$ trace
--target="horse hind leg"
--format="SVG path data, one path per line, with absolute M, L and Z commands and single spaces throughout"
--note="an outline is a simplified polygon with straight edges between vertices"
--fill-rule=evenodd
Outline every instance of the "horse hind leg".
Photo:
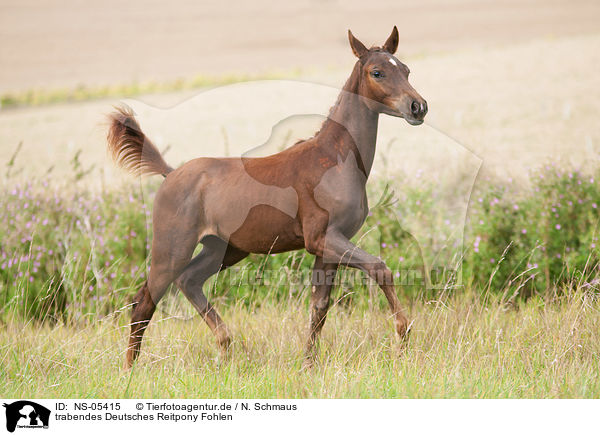
M 190 261 L 196 245 L 195 235 L 187 234 L 183 229 L 175 230 L 168 228 L 155 227 L 155 231 L 152 252 L 152 258 L 150 271 L 148 279 L 143 285 L 135 297 L 133 304 L 129 342 L 126 354 L 125 368 L 130 368 L 139 355 L 143 336 L 154 313 L 158 303 L 164 295 L 169 286 L 181 273 Z
M 130 327 L 130 333 L 129 342 L 126 355 L 125 368 L 127 369 L 132 367 L 133 363 L 137 358 L 140 352 L 141 344 L 143 335 L 153 315 L 156 308 L 156 304 L 152 299 L 148 290 L 148 281 L 145 281 L 133 300 L 133 306 Z
M 231 335 L 227 327 L 216 310 L 207 299 L 202 290 L 203 284 L 213 275 L 240 261 L 249 254 L 240 250 L 215 237 L 205 241 L 203 250 L 193 259 L 176 280 L 177 285 L 207 324 L 212 331 L 222 352 L 226 353 L 231 343 Z

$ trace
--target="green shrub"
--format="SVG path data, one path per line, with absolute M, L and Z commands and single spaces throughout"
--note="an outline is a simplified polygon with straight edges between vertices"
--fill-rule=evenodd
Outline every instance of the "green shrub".
M 595 285 L 595 279 L 598 273 L 598 207 L 600 196 L 595 176 L 573 171 L 561 170 L 555 166 L 547 166 L 531 174 L 531 187 L 525 191 L 513 192 L 510 185 L 501 187 L 489 186 L 480 186 L 471 206 L 465 246 L 464 274 L 478 287 L 488 287 L 495 292 L 502 292 L 507 287 L 516 286 L 521 288 L 520 293 L 527 296 L 534 292 L 543 293 L 566 285 L 575 279 L 583 285 Z M 493 280 L 489 280 L 494 271 Z
M 0 316 L 16 314 L 26 319 L 79 321 L 88 316 L 106 315 L 127 305 L 145 278 L 150 241 L 151 203 L 159 181 L 150 181 L 147 199 L 134 187 L 94 192 L 81 182 L 92 170 L 81 168 L 76 155 L 73 160 L 74 180 L 67 185 L 36 179 L 20 185 L 8 174 L 0 190 L 0 297 Z M 462 284 L 475 291 L 526 297 L 534 294 L 551 295 L 572 284 L 596 289 L 598 281 L 598 208 L 600 197 L 595 176 L 548 166 L 531 174 L 531 187 L 517 189 L 512 184 L 502 185 L 485 182 L 478 184 L 470 205 L 463 247 L 454 247 L 462 261 Z M 427 185 L 404 189 L 398 202 L 385 185 L 371 182 L 372 196 L 382 198 L 372 208 L 365 224 L 353 241 L 369 252 L 380 255 L 395 273 L 400 292 L 405 298 L 434 297 L 441 287 L 426 289 L 426 282 L 436 280 L 425 276 L 424 267 L 435 262 L 430 253 L 435 252 L 423 243 L 437 243 L 447 235 L 436 220 L 433 188 Z M 276 255 L 252 255 L 235 267 L 210 281 L 206 292 L 223 301 L 241 301 L 256 307 L 262 301 L 293 299 L 307 301 L 313 257 L 304 251 Z M 346 271 L 340 274 L 341 289 L 333 295 L 342 303 L 386 305 L 381 293 L 359 273 Z M 419 245 L 398 216 L 412 216 L 432 229 L 428 239 Z

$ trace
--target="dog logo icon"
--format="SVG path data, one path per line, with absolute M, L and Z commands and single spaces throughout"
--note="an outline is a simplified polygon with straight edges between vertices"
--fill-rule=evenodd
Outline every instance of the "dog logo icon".
M 6 409 L 6 427 L 9 432 L 14 432 L 16 428 L 48 428 L 50 415 L 51 411 L 43 406 L 31 401 L 21 400 L 23 401 L 17 401 L 10 404 L 2 404 Z

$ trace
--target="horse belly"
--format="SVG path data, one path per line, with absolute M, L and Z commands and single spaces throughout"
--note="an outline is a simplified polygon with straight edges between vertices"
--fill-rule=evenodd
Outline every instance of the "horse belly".
M 274 253 L 283 252 L 304 248 L 304 242 L 300 225 L 297 219 L 276 208 L 266 205 L 259 205 L 252 208 L 241 226 L 229 236 L 229 243 L 237 248 L 247 252 L 256 253 Z
M 292 187 L 282 187 L 261 183 L 247 174 L 241 164 L 232 161 L 228 169 L 210 175 L 209 179 L 220 181 L 208 183 L 202 188 L 202 199 L 204 211 L 201 225 L 204 229 L 223 239 L 228 241 L 239 249 L 249 252 L 257 253 L 280 252 L 304 246 L 297 220 L 298 208 L 298 195 Z

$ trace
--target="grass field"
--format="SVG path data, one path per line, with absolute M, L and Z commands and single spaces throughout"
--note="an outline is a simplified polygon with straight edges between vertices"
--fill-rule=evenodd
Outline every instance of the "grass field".
M 412 68 L 411 82 L 427 99 L 431 109 L 425 126 L 412 130 L 387 116 L 381 119 L 377 156 L 368 191 L 371 213 L 354 241 L 368 251 L 383 258 L 398 278 L 404 272 L 419 272 L 424 265 L 447 267 L 463 280 L 438 281 L 431 289 L 421 280 L 396 287 L 412 325 L 409 343 L 399 343 L 383 294 L 371 282 L 337 287 L 335 301 L 324 328 L 316 364 L 310 371 L 301 368 L 308 325 L 311 256 L 303 251 L 273 256 L 251 256 L 239 264 L 240 270 L 210 280 L 205 291 L 233 332 L 234 346 L 227 359 L 220 355 L 211 332 L 183 296 L 173 293 L 162 301 L 146 335 L 140 359 L 131 371 L 123 370 L 132 297 L 146 277 L 151 236 L 151 202 L 160 180 L 132 182 L 106 161 L 106 128 L 102 118 L 120 98 L 136 96 L 133 105 L 144 129 L 174 165 L 201 155 L 239 155 L 262 143 L 291 102 L 312 103 L 296 113 L 326 113 L 335 98 L 324 91 L 313 98 L 290 80 L 340 86 L 348 75 L 353 60 L 345 36 L 347 18 L 335 13 L 343 32 L 328 23 L 310 32 L 313 39 L 294 49 L 296 35 L 259 47 L 235 47 L 234 55 L 218 60 L 215 56 L 228 52 L 218 43 L 211 55 L 191 57 L 211 60 L 208 73 L 189 62 L 189 74 L 156 53 L 158 40 L 175 53 L 190 46 L 161 37 L 151 43 L 152 56 L 144 56 L 140 43 L 124 44 L 140 54 L 130 60 L 136 71 L 144 57 L 157 63 L 146 65 L 157 77 L 115 68 L 102 69 L 81 61 L 78 74 L 53 51 L 35 67 L 11 62 L 0 96 L 0 297 L 0 397 L 79 398 L 600 398 L 600 315 L 600 188 L 600 136 L 596 117 L 600 110 L 598 76 L 590 73 L 600 65 L 595 7 L 547 5 L 542 12 L 528 3 L 516 21 L 514 4 L 502 2 L 484 16 L 463 13 L 455 24 L 469 44 L 439 36 L 443 30 L 461 36 L 430 18 L 432 9 L 449 24 L 447 12 L 434 3 L 414 6 L 427 20 L 409 19 L 431 41 L 403 26 L 400 56 Z M 236 81 L 286 77 L 288 93 L 258 87 L 224 86 Z M 198 28 L 195 17 L 188 36 L 202 30 L 214 38 L 228 14 L 217 14 L 212 31 Z M 99 31 L 100 38 L 80 42 L 93 45 L 98 63 L 112 65 L 102 58 L 99 41 L 116 32 Z M 224 69 L 253 61 L 262 66 L 227 75 Z M 289 21 L 280 21 L 273 34 L 296 32 Z M 334 66 L 317 62 L 319 54 L 336 55 Z M 379 26 L 369 25 L 368 41 L 379 41 Z M 20 41 L 9 45 L 20 60 L 25 52 Z M 278 63 L 281 69 L 263 69 L 265 58 Z M 483 164 L 476 179 L 471 159 Z M 68 49 L 65 54 L 87 54 L 89 50 Z M 49 19 L 43 8 L 35 7 L 38 17 Z M 304 51 L 314 65 L 296 56 Z M 220 88 L 223 93 L 210 94 L 207 88 Z M 34 75 L 42 85 L 28 85 Z M 243 26 L 258 27 L 244 17 Z M 10 19 L 7 29 L 23 20 Z M 227 90 L 239 98 L 227 100 Z
M 395 335 L 387 311 L 379 309 L 347 309 L 339 304 L 332 309 L 323 333 L 318 362 L 310 371 L 302 370 L 302 353 L 307 327 L 307 306 L 302 300 L 256 308 L 235 305 L 221 309 L 235 336 L 234 351 L 228 359 L 221 358 L 210 331 L 197 316 L 187 321 L 182 317 L 159 314 L 148 331 L 141 359 L 131 372 L 122 370 L 127 331 L 127 314 L 118 312 L 100 320 L 89 319 L 82 324 L 50 326 L 9 322 L 3 325 L 0 337 L 0 393 L 3 397 L 74 398 L 150 397 L 179 398 L 192 397 L 251 398 L 595 398 L 600 394 L 600 343 L 597 338 L 600 322 L 598 296 L 582 289 L 570 291 L 558 300 L 550 302 L 537 297 L 526 303 L 506 304 L 496 297 L 484 302 L 485 295 L 463 294 L 415 303 L 408 309 L 414 322 L 409 344 L 402 346 Z
M 596 338 L 600 326 L 598 232 L 600 194 L 595 186 L 600 174 L 565 170 L 552 165 L 532 174 L 532 186 L 513 191 L 509 185 L 482 182 L 478 186 L 470 206 L 463 245 L 455 248 L 462 261 L 462 282 L 437 282 L 437 287 L 425 290 L 424 282 L 401 282 L 397 288 L 413 324 L 410 340 L 405 346 L 398 341 L 382 294 L 371 284 L 343 279 L 325 327 L 317 365 L 312 370 L 302 370 L 303 352 L 307 331 L 310 255 L 302 251 L 274 256 L 251 256 L 239 265 L 242 269 L 219 275 L 204 289 L 231 328 L 235 341 L 233 352 L 226 360 L 219 355 L 212 334 L 177 292 L 162 301 L 145 339 L 139 364 L 131 371 L 122 371 L 132 296 L 145 278 L 151 214 L 147 202 L 157 185 L 150 183 L 146 196 L 132 186 L 92 192 L 83 180 L 92 173 L 74 158 L 69 185 L 39 177 L 25 184 L 12 180 L 13 164 L 7 166 L 0 197 L 0 217 L 9 224 L 0 228 L 0 393 L 4 397 L 258 397 L 262 398 L 523 397 L 599 397 L 600 344 Z M 444 226 L 428 198 L 437 195 L 431 187 L 403 191 L 400 202 L 381 182 L 373 182 L 371 196 L 378 199 L 356 241 L 370 252 L 379 252 L 393 271 L 416 271 L 432 250 L 426 245 L 417 250 L 398 216 L 413 216 L 430 225 L 429 244 L 444 244 Z M 240 279 L 255 276 L 254 282 Z

